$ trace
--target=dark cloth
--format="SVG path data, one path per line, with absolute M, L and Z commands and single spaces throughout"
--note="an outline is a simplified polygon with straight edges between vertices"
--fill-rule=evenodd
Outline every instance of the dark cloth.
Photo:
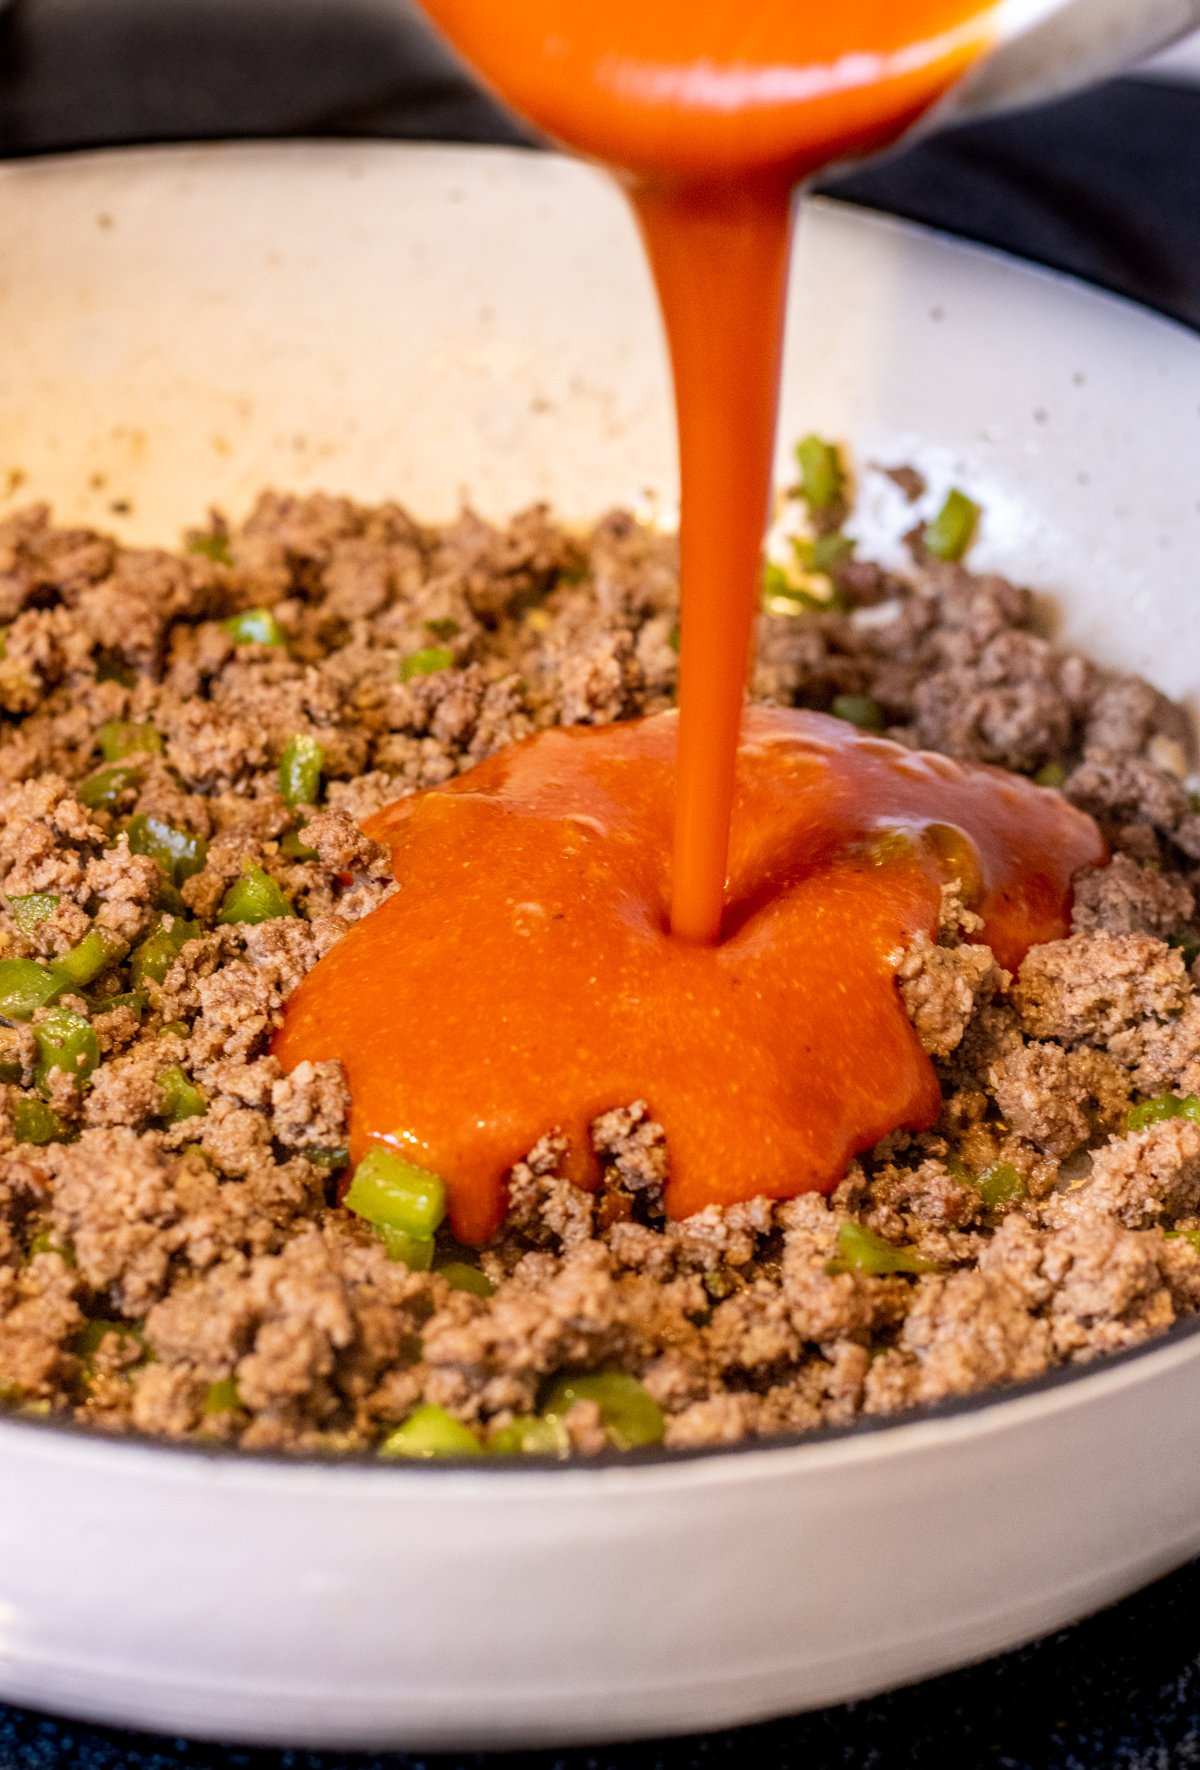
M 0 31 L 0 151 L 9 155 L 139 142 L 300 135 L 521 142 L 531 139 L 495 102 L 482 96 L 407 0 L 12 0 Z
M 141 141 L 283 135 L 427 138 L 518 143 L 528 137 L 478 91 L 401 0 L 16 0 L 0 17 L 0 153 L 11 155 Z M 687 1740 L 570 1752 L 429 1760 L 443 1766 L 523 1764 L 565 1770 L 813 1770 L 977 1770 L 1177 1770 L 1200 1765 L 1200 1566 L 1197 1562 L 1121 1605 L 1041 1644 L 933 1682 L 845 1708 Z M 832 182 L 836 194 L 1008 249 L 1121 291 L 1200 327 L 1200 92 L 1127 79 L 1037 111 L 965 127 Z M 343 1770 L 416 1765 L 419 1760 L 228 1749 L 83 1727 L 0 1706 L 0 1770 Z

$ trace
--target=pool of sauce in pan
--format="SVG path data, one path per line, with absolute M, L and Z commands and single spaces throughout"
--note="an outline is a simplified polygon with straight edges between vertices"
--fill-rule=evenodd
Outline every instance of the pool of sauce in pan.
M 571 1138 L 571 1176 L 586 1186 L 597 1177 L 586 1130 L 609 1107 L 645 1098 L 669 1140 L 669 1213 L 836 1184 L 848 1157 L 898 1126 L 928 1127 L 939 1113 L 938 1082 L 907 1018 L 893 978 L 898 957 L 917 931 L 936 934 L 943 879 L 963 875 L 999 960 L 1014 967 L 1029 945 L 1064 933 L 1071 874 L 1103 857 L 1094 825 L 1055 793 L 1013 776 L 911 751 L 820 714 L 760 708 L 748 710 L 738 762 L 722 939 L 710 945 L 681 941 L 668 930 L 678 717 L 672 714 L 600 728 L 549 730 L 499 753 L 448 785 L 394 803 L 368 821 L 367 832 L 390 847 L 400 890 L 334 945 L 293 995 L 275 1050 L 287 1068 L 303 1058 L 342 1060 L 350 1087 L 353 1157 L 379 1137 L 448 1181 L 452 1229 L 464 1242 L 484 1242 L 504 1216 L 504 1174 L 554 1124 Z
M 949 848 L 976 873 L 986 934 L 1005 963 L 1066 928 L 1072 874 L 1103 857 L 1095 827 L 1056 795 L 996 773 L 915 756 L 818 715 L 743 710 L 770 487 L 794 185 L 824 164 L 894 140 L 988 47 L 988 8 L 952 0 L 672 0 L 426 0 L 427 10 L 497 91 L 552 137 L 614 169 L 632 200 L 658 287 L 673 365 L 681 473 L 681 712 L 604 730 L 547 732 L 483 764 L 455 784 L 385 808 L 366 827 L 391 846 L 401 890 L 328 953 L 293 996 L 275 1049 L 283 1062 L 340 1057 L 350 1081 L 352 1155 L 382 1139 L 446 1178 L 455 1234 L 480 1243 L 503 1219 L 505 1171 L 553 1124 L 569 1133 L 571 1175 L 586 1186 L 596 1177 L 586 1127 L 604 1109 L 645 1098 L 669 1137 L 669 1212 L 836 1184 L 848 1156 L 897 1126 L 928 1126 L 938 1113 L 937 1080 L 906 1019 L 893 978 L 898 955 L 917 930 L 934 933 Z

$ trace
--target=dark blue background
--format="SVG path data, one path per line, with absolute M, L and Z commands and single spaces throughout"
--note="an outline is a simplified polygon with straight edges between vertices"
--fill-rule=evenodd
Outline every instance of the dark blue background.
M 873 1701 L 754 1728 L 663 1743 L 567 1752 L 424 1760 L 220 1748 L 83 1727 L 0 1706 L 0 1770 L 369 1770 L 369 1766 L 522 1764 L 576 1770 L 841 1770 L 974 1770 L 1178 1770 L 1200 1764 L 1200 1564 L 1194 1564 L 1114 1609 L 1020 1653 Z M 0 154 L 15 155 L 123 142 L 289 134 L 520 141 L 521 133 L 467 83 L 449 58 L 401 8 L 370 0 L 16 0 L 0 18 Z M 1127 293 L 1200 328 L 1200 92 L 1127 79 L 1042 110 L 959 130 L 834 184 L 837 193 L 1006 248 Z

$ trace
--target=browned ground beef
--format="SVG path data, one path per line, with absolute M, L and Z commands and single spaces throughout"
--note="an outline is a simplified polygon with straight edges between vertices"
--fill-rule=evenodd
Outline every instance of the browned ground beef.
M 561 1146 L 552 1131 L 512 1173 L 509 1222 L 481 1261 L 497 1290 L 483 1299 L 391 1260 L 366 1226 L 335 1205 L 331 1174 L 312 1153 L 343 1142 L 346 1094 L 337 1065 L 306 1065 L 285 1077 L 267 1047 L 289 993 L 322 952 L 393 889 L 385 857 L 355 822 L 394 797 L 440 782 L 541 725 L 615 720 L 667 706 L 676 687 L 674 546 L 618 512 L 577 540 L 535 508 L 500 531 L 469 515 L 443 531 L 422 528 L 398 507 L 268 495 L 234 533 L 216 519 L 200 551 L 136 553 L 92 533 L 56 531 L 38 508 L 0 526 L 0 951 L 6 958 L 59 956 L 94 926 L 135 948 L 162 918 L 162 872 L 121 833 L 133 813 L 149 813 L 208 842 L 205 865 L 181 886 L 187 914 L 203 927 L 142 1004 L 104 1005 L 130 988 L 123 957 L 65 1005 L 90 1014 L 103 1059 L 85 1088 L 53 1070 L 50 1091 L 63 1136 L 43 1145 L 16 1139 L 22 1104 L 36 1100 L 32 1027 L 1 1028 L 0 1181 L 0 1378 L 10 1405 L 179 1437 L 219 1437 L 251 1448 L 370 1447 L 422 1400 L 483 1426 L 531 1412 L 549 1373 L 614 1364 L 638 1374 L 666 1412 L 669 1445 L 700 1445 L 848 1420 L 1015 1380 L 1144 1340 L 1200 1306 L 1200 1251 L 1184 1230 L 1200 1227 L 1200 1124 L 1181 1116 L 1126 1133 L 1131 1102 L 1200 1089 L 1200 1000 L 1191 968 L 1200 818 L 1183 783 L 1187 734 L 1181 713 L 1141 681 L 1109 674 L 1039 636 L 1029 593 L 1001 580 L 926 561 L 904 582 L 858 560 L 838 572 L 847 611 L 763 618 L 754 690 L 761 699 L 826 709 L 839 694 L 872 695 L 901 740 L 1030 772 L 1061 764 L 1069 796 L 1101 820 L 1117 859 L 1079 884 L 1072 937 L 1033 950 L 1015 980 L 969 943 L 970 917 L 948 902 L 941 944 L 918 944 L 902 966 L 899 988 L 943 1081 L 945 1114 L 934 1134 L 892 1136 L 851 1168 L 833 1196 L 756 1203 L 667 1223 L 658 1207 L 670 1151 L 641 1103 L 620 1103 L 592 1128 L 606 1183 L 594 1198 L 555 1175 Z M 111 719 L 153 724 L 164 748 L 137 756 L 113 806 L 89 811 L 75 791 L 98 767 L 97 730 Z M 326 790 L 297 855 L 296 818 L 277 790 L 280 753 L 301 732 L 324 747 Z M 254 924 L 218 925 L 223 894 L 249 861 L 276 880 L 299 914 Z M 829 1269 L 848 1221 L 916 1251 L 927 1270 L 889 1275 Z M 273 609 L 287 646 L 235 645 L 220 618 L 258 604 Z M 208 1100 L 203 1115 L 168 1123 L 160 1076 L 182 1068 Z M 450 648 L 454 666 L 401 681 L 400 661 L 432 643 Z M 603 1444 L 595 1406 L 579 1403 L 567 1421 L 577 1450 Z M 54 893 L 58 907 L 23 933 L 11 900 Z M 984 1196 L 999 1164 L 1015 1188 L 1006 1200 Z

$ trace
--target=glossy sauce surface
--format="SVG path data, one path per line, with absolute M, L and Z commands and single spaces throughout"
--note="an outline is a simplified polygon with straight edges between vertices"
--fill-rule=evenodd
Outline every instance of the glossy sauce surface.
M 669 934 L 669 856 L 678 720 L 674 714 L 600 729 L 550 730 L 498 754 L 451 784 L 386 807 L 366 827 L 391 848 L 400 891 L 333 947 L 293 996 L 275 1051 L 287 1068 L 302 1058 L 342 1060 L 351 1089 L 351 1154 L 380 1138 L 448 1181 L 452 1227 L 462 1240 L 482 1243 L 501 1223 L 506 1172 L 554 1124 L 571 1138 L 570 1174 L 585 1186 L 596 1177 L 587 1126 L 603 1110 L 644 1098 L 669 1139 L 669 1213 L 834 1185 L 850 1155 L 898 1126 L 928 1127 L 940 1108 L 936 1077 L 909 1024 L 894 981 L 898 956 L 917 931 L 936 932 L 942 880 L 952 871 L 969 878 L 996 955 L 1012 967 L 1030 944 L 1064 933 L 1071 875 L 1104 857 L 1095 825 L 1054 793 L 1014 777 L 912 752 L 819 714 L 757 708 L 748 713 L 737 773 L 726 908 L 720 944 L 700 947 Z

